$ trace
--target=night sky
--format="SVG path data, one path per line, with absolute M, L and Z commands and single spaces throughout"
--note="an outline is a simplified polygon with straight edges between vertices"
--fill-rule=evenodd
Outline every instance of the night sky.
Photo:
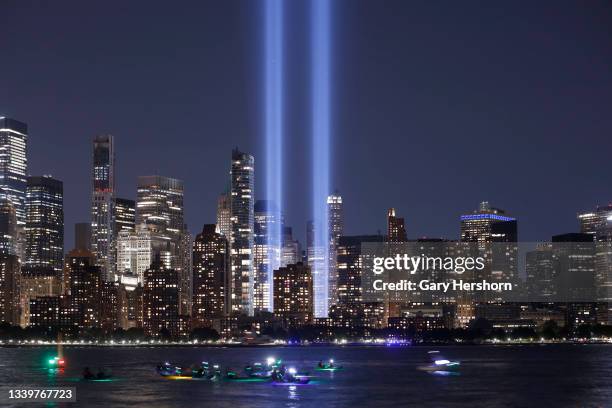
M 384 232 L 387 207 L 394 206 L 405 219 L 409 237 L 459 237 L 459 215 L 477 208 L 479 201 L 487 200 L 518 218 L 520 240 L 547 240 L 551 235 L 577 230 L 576 212 L 612 201 L 612 6 L 603 2 L 439 2 L 346 0 L 333 2 L 332 87 L 333 186 L 337 186 L 345 200 L 345 225 L 348 234 Z M 51 174 L 65 182 L 66 250 L 73 246 L 73 223 L 90 220 L 91 138 L 101 132 L 116 136 L 118 196 L 136 198 L 136 176 L 156 173 L 185 180 L 186 216 L 190 231 L 197 234 L 204 223 L 215 223 L 216 199 L 227 183 L 232 146 L 237 146 L 256 155 L 256 198 L 263 198 L 262 1 L 170 2 L 138 1 L 1 1 L 0 114 L 29 123 L 29 171 L 31 175 Z M 309 2 L 291 0 L 286 3 L 286 219 L 303 242 L 306 221 L 310 216 L 310 93 Z

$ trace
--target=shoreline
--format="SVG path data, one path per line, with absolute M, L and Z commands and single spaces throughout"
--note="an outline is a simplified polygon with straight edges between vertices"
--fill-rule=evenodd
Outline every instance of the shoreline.
M 325 347 L 348 348 L 402 348 L 423 347 L 472 346 L 476 347 L 481 346 L 535 346 L 558 345 L 612 345 L 612 339 L 610 340 L 570 341 L 516 341 L 512 342 L 500 341 L 472 342 L 449 342 L 445 343 L 439 342 L 426 343 L 422 342 L 413 344 L 408 342 L 404 343 L 381 343 L 383 344 L 361 342 L 331 343 L 289 344 L 247 344 L 225 343 L 151 343 L 147 342 L 119 344 L 69 342 L 13 343 L 8 343 L 0 344 L 0 348 L 34 348 L 55 347 L 59 346 L 64 347 L 95 348 L 175 348 L 179 347 L 202 348 L 311 348 Z

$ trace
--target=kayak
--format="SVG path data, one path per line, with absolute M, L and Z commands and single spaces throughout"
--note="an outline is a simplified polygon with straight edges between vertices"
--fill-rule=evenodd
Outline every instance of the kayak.
M 326 365 L 322 367 L 317 366 L 316 368 L 315 366 L 315 370 L 320 371 L 336 371 L 345 369 L 342 367 L 344 366 L 333 366 L 331 367 Z
M 310 382 L 310 378 L 306 377 L 293 377 L 295 378 L 283 380 L 285 379 L 271 381 L 273 385 L 304 385 L 309 383 Z

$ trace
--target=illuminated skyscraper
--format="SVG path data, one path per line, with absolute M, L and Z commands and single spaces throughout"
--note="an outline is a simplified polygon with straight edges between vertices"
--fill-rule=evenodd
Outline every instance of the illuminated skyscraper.
M 24 226 L 26 221 L 25 210 L 25 198 L 27 182 L 26 176 L 27 172 L 27 148 L 28 130 L 26 124 L 10 118 L 0 117 L 0 189 L 5 196 L 14 206 L 16 214 L 17 226 Z
M 100 266 L 102 276 L 105 281 L 110 281 L 114 279 L 114 267 L 115 263 L 113 249 L 114 230 L 115 224 L 114 220 L 115 190 L 115 160 L 114 139 L 112 135 L 102 135 L 94 138 L 93 145 L 93 157 L 92 178 L 93 182 L 92 205 L 92 220 L 91 225 L 92 231 L 91 246 L 96 258 L 96 263 Z
M 229 311 L 229 306 L 227 292 L 229 265 L 228 243 L 225 237 L 216 231 L 216 225 L 208 224 L 203 227 L 202 233 L 196 236 L 193 246 L 193 303 L 192 319 L 194 327 L 214 327 L 217 331 L 221 330 L 221 321 Z
M 70 319 L 73 325 L 80 329 L 85 328 L 97 327 L 99 325 L 100 299 L 100 286 L 102 283 L 100 272 L 100 267 L 96 265 L 96 260 L 93 254 L 89 252 L 80 250 L 72 250 L 67 257 L 67 263 L 70 292 L 68 298 Z
M 595 242 L 604 237 L 612 236 L 612 204 L 608 204 L 607 206 L 597 206 L 595 211 L 587 212 L 578 214 L 578 219 L 580 223 L 580 232 L 594 235 Z
M 117 234 L 121 231 L 135 231 L 135 201 L 127 199 L 120 198 L 116 198 L 115 203 L 115 233 Z
M 505 211 L 500 209 L 491 207 L 488 202 L 481 202 L 479 209 L 470 214 L 461 216 L 461 241 L 468 242 L 476 242 L 480 245 L 492 242 L 517 242 L 517 226 L 516 219 L 505 215 Z
M 0 195 L 0 255 L 17 255 L 18 249 L 17 224 L 15 205 L 5 196 Z
M 138 283 L 143 283 L 144 279 L 144 273 L 150 266 L 157 254 L 166 268 L 171 269 L 176 250 L 175 245 L 162 234 L 151 230 L 140 224 L 134 232 L 125 230 L 119 232 L 117 238 L 117 275 L 134 275 L 138 277 Z
M 0 254 L 0 322 L 7 322 L 15 326 L 20 323 L 19 303 L 20 269 L 20 260 L 16 255 L 4 254 Z
M 59 276 L 63 270 L 64 258 L 64 222 L 63 199 L 63 183 L 48 176 L 28 177 L 26 199 L 26 233 L 25 266 L 32 268 L 48 268 L 54 271 Z
M 329 282 L 328 286 L 329 292 L 329 305 L 333 305 L 337 303 L 337 253 L 336 249 L 339 239 L 343 234 L 344 230 L 343 213 L 343 204 L 342 195 L 341 197 L 337 191 L 332 195 L 328 196 L 327 200 L 328 212 L 329 226 L 328 230 L 330 235 L 329 240 Z
M 231 236 L 232 225 L 231 222 L 231 198 L 229 194 L 224 193 L 220 195 L 218 199 L 217 212 L 217 223 L 216 225 L 220 233 L 226 237 L 229 240 Z
M 281 255 L 281 268 L 290 264 L 295 264 L 301 261 L 302 257 L 301 255 L 300 244 L 298 241 L 293 238 L 292 232 L 292 228 L 287 226 L 283 226 L 282 250 Z
M 388 211 L 387 222 L 387 230 L 388 242 L 394 242 L 401 243 L 407 241 L 407 236 L 404 222 L 404 218 L 396 217 L 396 213 L 394 208 L 390 208 Z
M 310 268 L 302 263 L 291 264 L 274 271 L 274 277 L 273 281 L 274 291 L 274 314 L 282 319 L 285 325 L 291 327 L 300 326 L 311 322 L 313 317 L 313 280 Z
M 144 273 L 143 304 L 143 324 L 145 335 L 150 336 L 157 337 L 165 332 L 173 338 L 178 337 L 179 333 L 179 311 L 180 307 L 179 296 L 179 279 L 178 274 L 175 270 L 166 268 L 157 258 Z
M 154 175 L 156 176 L 142 176 L 138 178 L 138 184 L 136 210 L 136 223 L 139 227 L 144 225 L 149 231 L 159 234 L 167 240 L 169 249 L 172 254 L 171 267 L 178 274 L 181 303 L 181 314 L 187 314 L 191 312 L 191 237 L 184 222 L 184 208 L 183 203 L 184 191 L 183 182 L 177 179 Z
M 254 291 L 254 269 L 253 265 L 254 229 L 254 197 L 255 193 L 254 166 L 254 157 L 235 148 L 232 152 L 231 179 L 231 220 L 232 226 L 230 243 L 231 253 L 231 297 L 232 311 L 252 315 L 254 311 L 253 299 Z
M 282 230 L 283 219 L 277 207 L 273 202 L 266 200 L 259 200 L 255 203 L 254 210 L 254 299 L 254 311 L 268 311 L 272 312 L 272 295 L 272 285 L 273 271 L 280 267 L 281 259 L 281 237 L 270 233 L 273 230 L 277 230 L 280 225 Z

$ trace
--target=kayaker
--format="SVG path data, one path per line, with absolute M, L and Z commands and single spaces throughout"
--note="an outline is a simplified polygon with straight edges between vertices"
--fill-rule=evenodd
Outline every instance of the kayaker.
M 89 367 L 85 367 L 83 371 L 83 378 L 88 380 L 94 378 L 94 374 L 90 371 Z

